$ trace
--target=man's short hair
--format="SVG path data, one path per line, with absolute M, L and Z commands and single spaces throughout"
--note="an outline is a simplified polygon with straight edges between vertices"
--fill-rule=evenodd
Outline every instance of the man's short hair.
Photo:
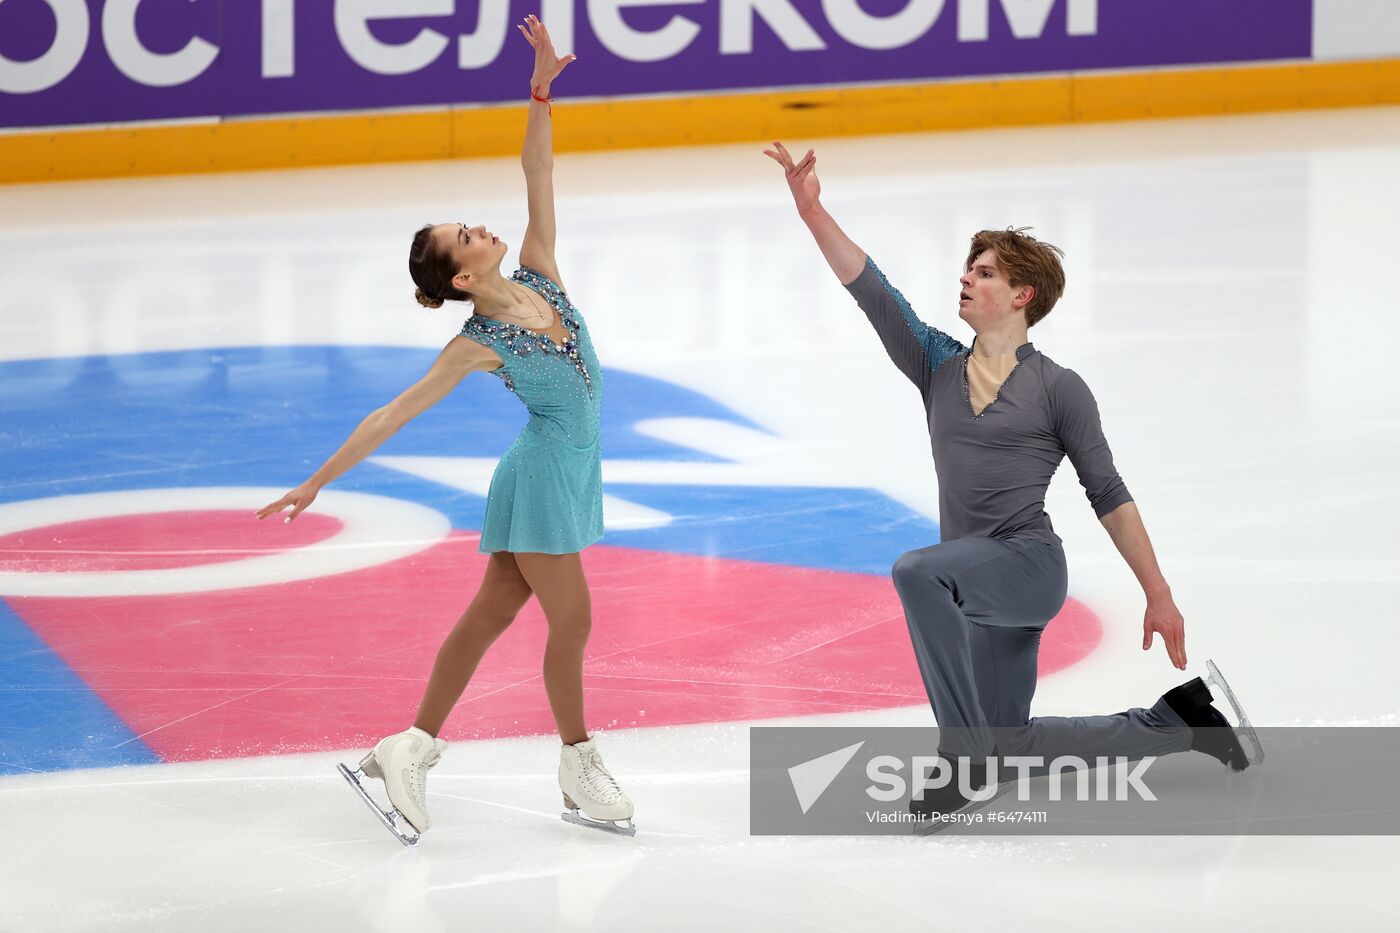
M 1028 327 L 1033 326 L 1050 312 L 1064 291 L 1065 277 L 1061 261 L 1064 251 L 1053 245 L 1040 241 L 1024 232 L 1027 228 L 1008 228 L 1004 230 L 982 230 L 972 237 L 970 250 L 965 265 L 965 272 L 970 270 L 976 259 L 987 250 L 993 251 L 1013 287 L 1028 285 L 1034 289 L 1034 296 L 1025 309 Z

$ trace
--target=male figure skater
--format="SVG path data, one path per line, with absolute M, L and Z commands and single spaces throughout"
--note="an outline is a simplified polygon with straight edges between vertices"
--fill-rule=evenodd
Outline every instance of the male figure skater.
M 1224 691 L 1242 723 L 1238 734 L 1213 706 L 1211 691 L 1199 677 L 1170 691 L 1149 708 L 1093 717 L 1030 717 L 1041 631 L 1065 602 L 1067 573 L 1063 548 L 1043 508 L 1046 489 L 1059 463 L 1067 454 L 1101 522 L 1146 594 L 1143 650 L 1159 635 L 1174 667 L 1186 668 L 1183 620 L 1160 569 L 1137 508 L 1113 464 L 1093 396 L 1080 376 L 1048 359 L 1028 341 L 1028 329 L 1050 312 L 1065 287 L 1059 249 L 1016 230 L 975 233 L 960 282 L 959 315 L 977 334 L 971 348 L 923 322 L 865 253 L 845 235 L 821 204 L 813 151 L 798 162 L 777 142 L 766 154 L 783 166 L 798 210 L 831 268 L 865 313 L 894 363 L 919 389 L 925 406 L 939 488 L 941 544 L 904 553 L 893 566 L 893 580 L 905 611 L 913 647 L 940 732 L 940 754 L 956 778 L 910 805 L 915 814 L 953 813 L 990 799 L 988 761 L 1007 756 L 1038 756 L 1047 764 L 1063 754 L 1092 762 L 1100 756 L 1134 759 L 1196 748 L 1238 771 L 1262 759 L 1255 735 L 1213 664 L 1208 679 Z

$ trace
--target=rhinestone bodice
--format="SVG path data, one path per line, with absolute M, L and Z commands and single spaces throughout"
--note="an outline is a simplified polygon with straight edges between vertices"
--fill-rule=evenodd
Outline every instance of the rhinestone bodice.
M 528 429 L 576 447 L 597 443 L 603 378 L 585 321 L 564 291 L 547 276 L 523 266 L 510 277 L 539 294 L 558 315 L 568 336 L 561 347 L 545 333 L 474 314 L 464 324 L 460 335 L 493 348 L 504 364 L 493 372 L 524 403 L 531 416 Z

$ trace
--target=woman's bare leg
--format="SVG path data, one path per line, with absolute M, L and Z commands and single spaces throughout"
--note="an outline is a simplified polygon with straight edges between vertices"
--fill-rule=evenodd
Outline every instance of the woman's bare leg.
M 564 744 L 571 745 L 587 740 L 588 736 L 584 721 L 582 674 L 584 652 L 591 627 L 591 601 L 579 553 L 556 555 L 535 553 L 516 553 L 517 565 L 525 580 L 536 595 L 548 621 L 549 631 L 543 670 L 546 690 L 560 736 Z
M 469 606 L 440 647 L 414 725 L 434 736 L 438 734 L 488 648 L 509 626 L 530 596 L 531 590 L 517 565 L 514 554 L 498 551 L 490 556 L 481 586 Z

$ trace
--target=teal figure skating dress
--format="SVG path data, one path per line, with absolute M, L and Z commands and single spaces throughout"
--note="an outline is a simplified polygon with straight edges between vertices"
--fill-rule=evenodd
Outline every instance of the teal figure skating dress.
M 525 405 L 530 415 L 525 428 L 499 461 L 490 484 L 485 518 L 479 549 L 485 553 L 503 551 L 560 554 L 576 552 L 602 537 L 603 527 L 600 443 L 600 406 L 603 388 L 603 376 L 584 319 L 558 284 L 536 270 L 523 266 L 510 277 L 538 293 L 558 315 L 568 337 L 561 348 L 545 333 L 474 314 L 465 323 L 460 335 L 494 349 L 504 364 L 493 372 Z

